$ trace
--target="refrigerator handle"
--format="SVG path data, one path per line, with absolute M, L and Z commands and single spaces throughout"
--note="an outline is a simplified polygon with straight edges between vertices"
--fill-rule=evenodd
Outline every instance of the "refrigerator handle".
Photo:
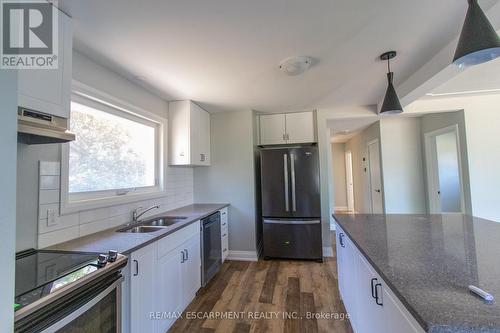
M 292 211 L 295 212 L 296 210 L 296 195 L 295 176 L 295 158 L 294 154 L 290 154 L 291 166 L 291 177 L 292 197 Z
M 288 213 L 289 209 L 289 199 L 288 180 L 288 165 L 287 154 L 285 154 L 283 155 L 284 161 L 284 182 L 285 202 L 285 209 Z

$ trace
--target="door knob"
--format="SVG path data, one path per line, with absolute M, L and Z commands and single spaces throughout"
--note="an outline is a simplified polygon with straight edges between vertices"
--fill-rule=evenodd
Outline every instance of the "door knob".
M 380 193 L 381 191 L 382 190 L 379 189 L 375 190 L 375 192 Z

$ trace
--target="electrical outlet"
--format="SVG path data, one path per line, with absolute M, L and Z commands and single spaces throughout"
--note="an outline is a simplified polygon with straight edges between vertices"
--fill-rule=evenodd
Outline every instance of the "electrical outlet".
M 57 213 L 56 209 L 48 209 L 47 212 L 47 225 L 48 227 L 53 226 L 57 224 L 57 218 L 56 213 Z

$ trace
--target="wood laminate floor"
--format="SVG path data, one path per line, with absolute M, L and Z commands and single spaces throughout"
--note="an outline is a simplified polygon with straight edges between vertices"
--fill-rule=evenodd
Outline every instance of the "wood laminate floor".
M 346 312 L 338 291 L 335 249 L 334 245 L 334 258 L 328 258 L 322 263 L 303 261 L 265 261 L 251 262 L 225 261 L 221 270 L 206 287 L 201 289 L 196 297 L 169 331 L 173 333 L 198 332 L 269 332 L 273 333 L 318 332 L 352 333 L 352 329 L 346 316 Z

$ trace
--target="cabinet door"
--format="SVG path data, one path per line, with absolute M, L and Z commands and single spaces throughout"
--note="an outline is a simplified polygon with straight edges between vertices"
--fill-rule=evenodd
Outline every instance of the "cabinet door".
M 383 285 L 383 315 L 382 319 L 385 324 L 383 332 L 413 333 L 423 333 L 424 331 L 412 316 L 408 312 L 395 296 L 388 288 Z
M 384 298 L 382 294 L 383 282 L 361 255 L 356 250 L 356 254 L 359 258 L 358 263 L 357 295 L 357 304 L 358 306 L 355 320 L 357 324 L 358 333 L 379 333 L 392 332 L 385 329 L 384 311 L 383 302 Z M 378 302 L 375 298 L 375 292 L 378 292 Z
M 273 115 L 260 115 L 260 145 L 282 144 L 286 143 L 285 136 L 285 114 L 277 114 Z
M 198 142 L 200 158 L 200 164 L 206 166 L 210 165 L 210 114 L 204 110 L 200 108 L 199 113 L 199 123 L 198 128 L 199 138 Z
M 188 165 L 190 162 L 191 151 L 190 153 L 190 121 L 189 101 L 177 101 L 169 103 L 169 117 L 168 121 L 169 147 L 169 165 Z
M 154 301 L 157 285 L 155 277 L 156 249 L 156 244 L 152 244 L 132 253 L 130 262 L 131 266 L 130 269 L 131 278 L 130 285 L 130 307 L 131 333 L 153 332 L 154 321 L 150 319 L 150 315 L 154 310 Z
M 286 114 L 286 125 L 287 143 L 291 144 L 296 143 L 309 143 L 316 142 L 314 116 L 314 112 L 301 112 L 299 113 L 294 113 Z
M 336 224 L 336 248 L 337 270 L 337 276 L 340 295 L 342 299 L 345 295 L 344 280 L 344 269 L 343 265 L 344 249 L 345 246 L 343 242 L 344 234 L 343 230 Z
M 346 235 L 343 237 L 344 249 L 344 255 L 341 268 L 344 272 L 343 281 L 344 279 L 344 290 L 343 301 L 348 313 L 350 314 L 352 318 L 351 323 L 355 331 L 358 332 L 358 322 L 359 314 L 357 305 L 358 292 L 357 288 L 358 264 L 357 262 L 358 258 L 356 255 L 354 246 Z
M 183 296 L 184 306 L 187 306 L 194 298 L 201 285 L 201 258 L 200 235 L 199 233 L 193 236 L 180 247 L 186 252 L 186 261 L 182 264 Z
M 59 10 L 58 19 L 59 28 L 58 41 L 59 49 L 57 69 L 24 69 L 18 70 L 18 104 L 23 107 L 66 118 L 70 118 L 70 108 L 72 68 L 72 23 L 70 18 Z
M 161 313 L 174 314 L 183 311 L 183 294 L 181 286 L 183 282 L 183 278 L 182 265 L 184 265 L 185 257 L 182 252 L 182 249 L 178 248 L 158 259 L 156 270 L 157 270 L 155 288 L 156 286 L 155 301 L 155 311 Z M 155 326 L 155 332 L 160 333 L 166 332 L 176 319 L 174 315 L 169 317 L 162 317 L 154 320 Z

